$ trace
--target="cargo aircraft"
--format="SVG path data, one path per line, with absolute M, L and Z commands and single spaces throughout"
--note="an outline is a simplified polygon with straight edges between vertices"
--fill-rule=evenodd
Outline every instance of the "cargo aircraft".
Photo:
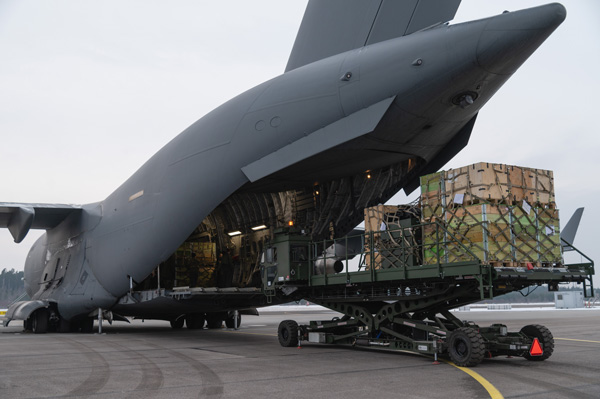
M 467 145 L 480 109 L 563 21 L 567 12 L 561 4 L 551 4 L 460 24 L 451 24 L 461 0 L 310 0 L 284 73 L 241 94 L 199 119 L 156 153 L 115 191 L 99 202 L 78 206 L 54 204 L 0 203 L 0 227 L 8 228 L 16 243 L 21 242 L 31 228 L 47 230 L 32 246 L 25 263 L 25 287 L 30 299 L 10 305 L 5 323 L 23 319 L 26 330 L 91 331 L 97 314 L 117 318 L 128 316 L 169 320 L 173 327 L 201 328 L 207 319 L 209 328 L 239 323 L 239 314 L 267 304 L 261 291 L 260 262 L 264 246 L 278 228 L 292 228 L 314 239 L 344 236 L 363 220 L 363 208 L 385 202 L 401 189 L 410 192 L 419 186 L 419 176 L 438 170 Z

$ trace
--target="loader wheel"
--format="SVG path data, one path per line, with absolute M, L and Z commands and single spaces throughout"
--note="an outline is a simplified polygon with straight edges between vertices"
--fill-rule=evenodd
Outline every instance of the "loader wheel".
M 535 361 L 542 361 L 548 359 L 552 355 L 554 348 L 554 338 L 549 329 L 544 326 L 540 325 L 527 325 L 519 331 L 530 338 L 538 338 L 543 350 L 543 354 L 540 356 L 531 356 L 528 351 L 523 357 L 528 360 Z
M 230 315 L 232 316 L 228 316 L 225 320 L 225 323 L 227 328 L 235 328 L 235 317 L 234 315 Z M 239 328 L 241 324 L 241 316 L 238 312 L 237 319 L 237 327 Z
M 485 347 L 483 339 L 479 332 L 472 328 L 468 327 L 462 327 L 453 331 L 450 335 L 448 342 L 448 352 L 451 359 L 457 366 L 468 367 L 475 366 L 483 360 L 485 353 Z
M 296 347 L 298 344 L 298 325 L 295 321 L 291 320 L 284 320 L 279 324 L 278 331 L 278 339 L 281 346 L 286 347 Z
M 170 324 L 173 329 L 180 329 L 184 326 L 185 318 L 183 316 L 176 319 L 170 320 Z
M 38 334 L 46 333 L 48 330 L 49 315 L 47 309 L 42 308 L 37 310 L 36 310 L 32 316 L 32 321 L 31 328 L 33 333 Z

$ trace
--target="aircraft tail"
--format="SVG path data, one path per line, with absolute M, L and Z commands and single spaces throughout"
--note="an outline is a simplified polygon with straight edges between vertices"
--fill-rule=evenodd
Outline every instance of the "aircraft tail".
M 561 232 L 560 235 L 561 240 L 561 244 L 564 252 L 571 251 L 574 249 L 572 247 L 579 224 L 584 210 L 584 208 L 582 207 L 576 210 Z
M 443 23 L 453 19 L 462 0 L 310 0 L 307 7 L 290 56 L 285 72 L 295 69 L 327 57 L 375 43 L 410 34 L 439 23 Z

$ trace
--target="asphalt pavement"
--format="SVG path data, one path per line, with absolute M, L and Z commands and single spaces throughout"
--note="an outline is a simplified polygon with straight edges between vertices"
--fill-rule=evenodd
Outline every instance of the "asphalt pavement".
M 471 320 L 484 325 L 500 322 L 517 331 L 525 324 L 544 324 L 555 334 L 556 346 L 553 356 L 545 362 L 533 362 L 520 358 L 499 357 L 485 360 L 476 367 L 463 370 L 445 362 L 435 366 L 430 357 L 404 353 L 388 353 L 374 350 L 304 344 L 301 349 L 280 347 L 276 334 L 277 324 L 286 318 L 301 322 L 332 319 L 336 313 L 309 309 L 284 311 L 262 311 L 260 316 L 244 316 L 240 329 L 196 330 L 172 330 L 168 322 L 135 320 L 131 325 L 119 323 L 104 325 L 103 334 L 25 334 L 19 321 L 0 329 L 0 398 L 43 398 L 66 397 L 121 398 L 294 398 L 298 397 L 349 398 L 600 398 L 600 310 L 553 310 L 543 309 L 500 311 L 468 311 L 455 313 L 460 319 Z

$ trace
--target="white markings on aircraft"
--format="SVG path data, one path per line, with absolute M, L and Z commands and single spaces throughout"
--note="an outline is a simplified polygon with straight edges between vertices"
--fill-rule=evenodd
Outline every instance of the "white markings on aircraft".
M 129 202 L 130 202 L 144 195 L 144 190 L 142 190 L 134 194 L 129 197 Z

